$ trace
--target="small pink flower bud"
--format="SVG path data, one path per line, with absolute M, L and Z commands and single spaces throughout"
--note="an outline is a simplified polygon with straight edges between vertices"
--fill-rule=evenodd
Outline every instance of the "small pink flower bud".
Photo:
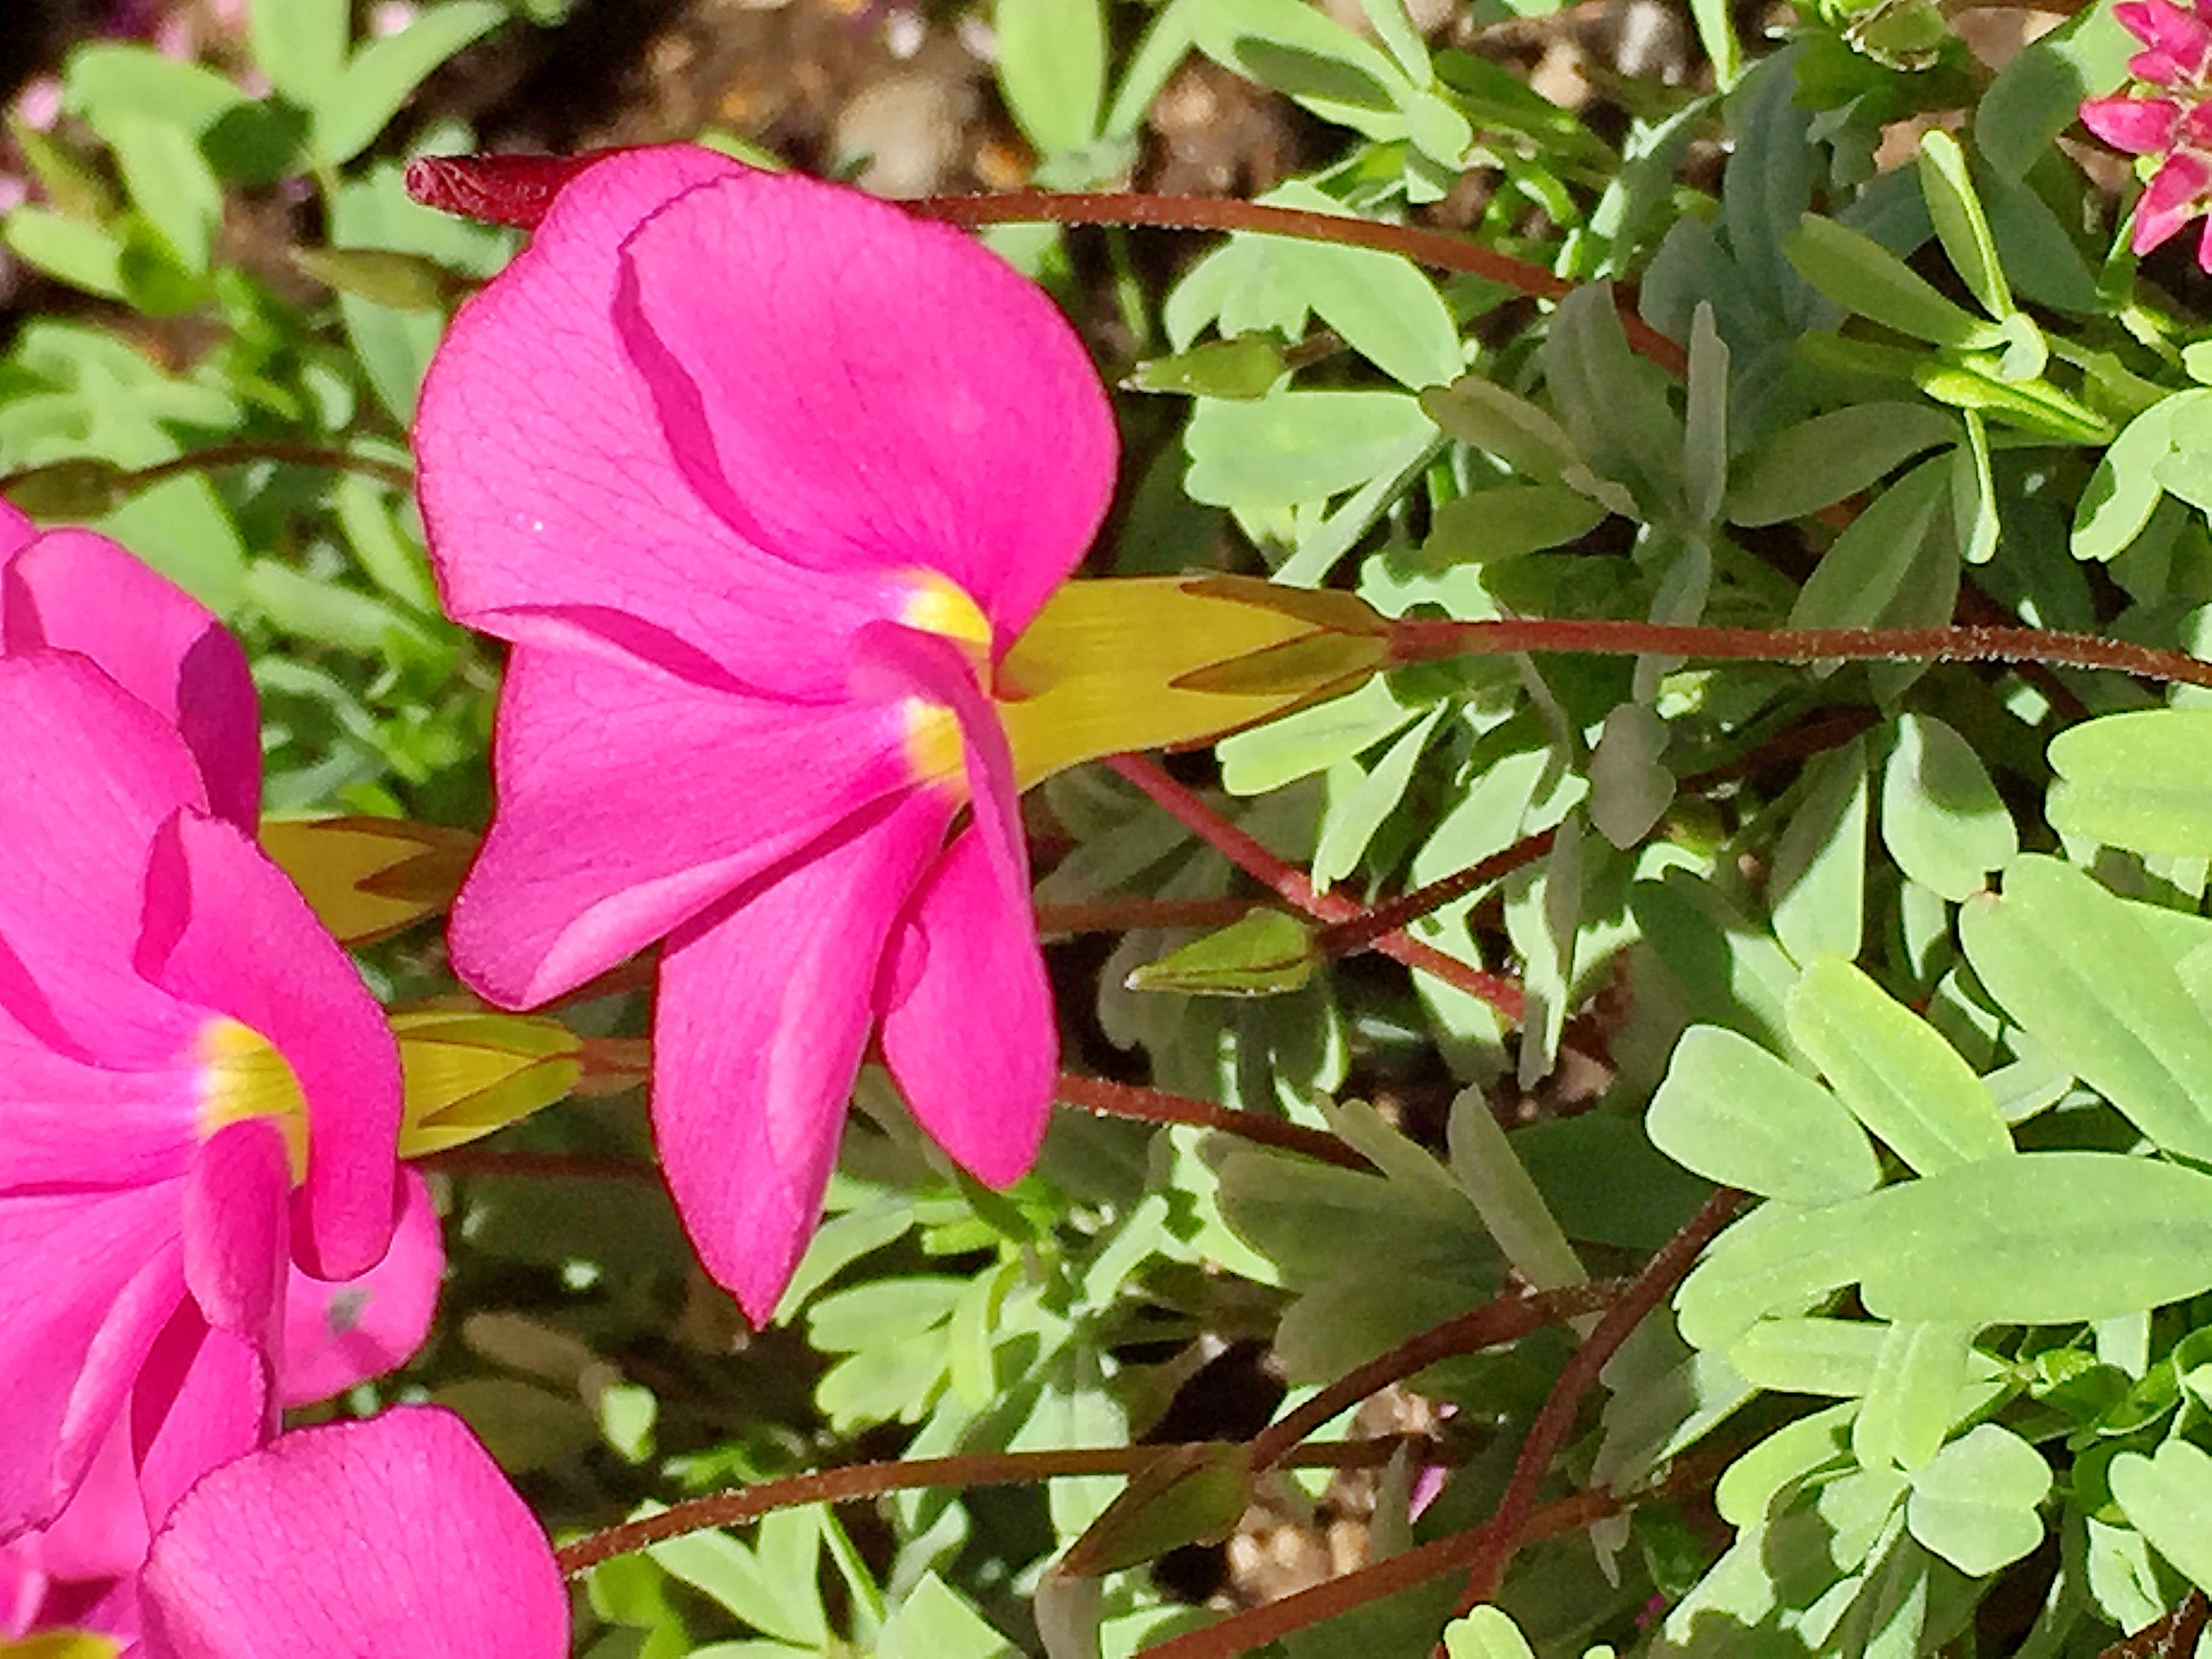
M 2137 99 L 2118 95 L 2084 101 L 2080 109 L 2081 119 L 2094 135 L 2115 148 L 2133 155 L 2154 154 L 2170 149 L 2185 115 L 2177 100 Z

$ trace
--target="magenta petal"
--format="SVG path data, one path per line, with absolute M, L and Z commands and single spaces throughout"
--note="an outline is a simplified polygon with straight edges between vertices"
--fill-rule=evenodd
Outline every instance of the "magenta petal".
M 270 1119 L 247 1119 L 222 1127 L 201 1146 L 185 1185 L 182 1211 L 185 1285 L 210 1325 L 266 1346 L 278 1337 L 275 1321 L 288 1264 L 290 1173 L 283 1132 Z
M 1007 1185 L 1031 1166 L 1049 1113 L 1059 1054 L 1054 1008 L 1037 940 L 1025 840 L 1006 738 L 991 708 L 949 641 L 905 629 L 876 629 L 865 635 L 855 653 L 860 672 L 902 677 L 928 702 L 953 711 L 960 724 L 975 820 L 927 876 L 892 946 L 878 992 L 884 1055 L 919 1121 L 957 1163 L 988 1184 Z
M 457 314 L 427 374 L 414 434 L 422 511 L 447 608 L 463 623 L 514 641 L 573 650 L 583 644 L 744 689 L 830 702 L 842 690 L 844 635 L 864 622 L 895 614 L 903 596 L 879 581 L 829 582 L 750 544 L 699 499 L 669 452 L 645 387 L 617 337 L 613 320 L 620 244 L 649 213 L 692 186 L 744 171 L 711 150 L 680 146 L 615 155 L 567 185 L 528 247 Z M 721 289 L 737 278 L 717 272 L 706 285 Z
M 145 1659 L 562 1659 L 568 1650 L 568 1599 L 544 1531 L 460 1419 L 436 1407 L 398 1407 L 372 1419 L 297 1430 L 206 1476 L 182 1501 L 155 1541 L 141 1584 L 146 1606 Z
M 870 1025 L 869 990 L 892 921 L 943 834 L 951 808 L 940 794 L 916 790 L 884 817 L 793 859 L 787 868 L 678 933 L 663 959 L 655 1015 L 652 1112 L 661 1162 L 688 1231 L 707 1268 L 757 1324 L 770 1316 L 815 1225 Z
M 149 844 L 161 821 L 179 806 L 204 800 L 202 783 L 191 754 L 172 728 L 88 661 L 71 653 L 41 652 L 0 659 L 0 729 L 9 736 L 0 757 L 0 1002 L 40 1042 L 118 1070 L 167 1068 L 184 1053 L 194 1031 L 191 1013 L 143 981 L 132 965 Z
M 36 523 L 3 499 L 0 499 L 0 561 L 9 557 L 35 540 L 41 533 Z
M 396 1140 L 402 1103 L 398 1050 L 387 1023 L 350 962 L 276 866 L 234 825 L 194 812 L 180 812 L 164 826 L 154 846 L 138 956 L 142 973 L 179 999 L 240 1022 L 266 1039 L 291 1066 L 307 1103 L 309 1134 L 305 1193 L 311 1269 L 341 1279 L 364 1270 L 383 1256 L 393 1224 Z
M 895 705 L 796 706 L 702 691 L 685 682 L 585 657 L 523 647 L 513 655 L 501 698 L 495 762 L 501 800 L 489 838 L 453 910 L 450 945 L 458 972 L 477 992 L 504 1007 L 531 1006 L 559 994 L 622 961 L 844 817 L 906 784 L 903 716 Z
M 2171 157 L 2157 170 L 2137 204 L 2131 247 L 2137 255 L 2147 253 L 2170 239 L 2201 209 L 2208 185 L 2212 185 L 2212 165 L 2192 155 L 2184 153 Z
M 207 608 L 113 542 L 87 531 L 63 530 L 48 533 L 7 562 L 0 580 L 0 618 L 4 618 L 4 646 L 10 654 L 43 647 L 82 653 L 178 729 L 200 765 L 211 810 L 251 831 L 258 829 L 261 761 L 257 697 L 243 649 Z
M 138 1186 L 182 1176 L 198 1143 L 199 1097 L 196 1072 L 183 1063 L 164 1072 L 119 1072 L 87 1064 L 38 1040 L 0 1006 L 0 1194 L 42 1188 L 99 1189 Z
M 9 1266 L 0 1284 L 0 1401 L 6 1401 L 6 1431 L 0 1434 L 0 1541 L 59 1515 L 116 1419 L 147 1352 L 184 1297 L 176 1231 L 180 1182 L 99 1194 L 52 1194 L 0 1199 L 0 1259 Z
M 2212 26 L 2169 0 L 2124 0 L 2113 8 L 2113 17 L 2148 47 L 2172 60 L 2177 79 L 2193 79 L 2203 73 L 2208 58 L 2212 58 Z
M 2115 96 L 2083 101 L 2079 109 L 2080 118 L 2093 134 L 2112 147 L 2134 155 L 2151 154 L 2164 150 L 2171 144 L 2181 115 L 2178 103 L 2168 100 L 2147 100 Z
M 263 1349 L 243 1337 L 207 1327 L 185 1309 L 162 1334 L 141 1376 L 131 1405 L 135 1442 L 143 1448 L 139 1459 L 139 1486 L 146 1515 L 159 1525 L 188 1489 L 210 1471 L 259 1446 L 276 1429 Z
M 401 1170 L 402 1212 L 385 1259 L 360 1276 L 334 1284 L 295 1270 L 290 1277 L 278 1390 L 280 1404 L 288 1408 L 318 1402 L 407 1363 L 427 1339 L 437 1303 L 445 1261 L 440 1222 L 424 1181 L 411 1167 Z
M 978 601 L 1007 644 L 1084 556 L 1113 493 L 1117 443 L 1110 410 L 1096 371 L 1074 331 L 1042 290 L 963 234 L 857 192 L 795 175 L 744 171 L 700 185 L 656 212 L 627 240 L 617 322 L 653 393 L 673 453 L 692 489 L 751 543 L 823 573 L 940 571 Z

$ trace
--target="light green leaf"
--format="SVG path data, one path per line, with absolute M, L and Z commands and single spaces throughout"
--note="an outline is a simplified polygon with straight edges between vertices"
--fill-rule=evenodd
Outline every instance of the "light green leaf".
M 2051 1490 L 2051 1472 L 2042 1456 L 2024 1440 L 1998 1425 L 1985 1423 L 1975 1427 L 1914 1474 L 1906 1508 L 1907 1527 L 1920 1544 L 1970 1576 L 1986 1576 L 2031 1553 L 2043 1540 L 2044 1528 L 2036 1509 Z
M 1287 373 L 1281 349 L 1263 336 L 1239 336 L 1232 338 L 1207 342 L 1175 356 L 1138 363 L 1127 384 L 1136 390 L 1241 400 L 1261 398 Z
M 1976 975 L 1999 1006 L 2068 1069 L 2100 1092 L 2158 1145 L 2186 1156 L 2212 1158 L 2212 1024 L 2185 990 L 2156 936 L 2136 917 L 2137 907 L 2112 895 L 2080 871 L 2052 859 L 2032 855 L 2014 861 L 2006 872 L 2002 895 L 1975 898 L 1960 913 L 1960 936 Z
M 1954 451 L 1951 494 L 1954 538 L 1967 564 L 1985 564 L 1996 553 L 2001 532 L 1986 423 L 1978 411 L 1969 409 L 1961 411 L 1968 441 Z
M 2107 1471 L 2111 1491 L 2131 1524 L 2148 1539 L 2154 1548 L 2201 1589 L 2212 1588 L 2212 1528 L 2207 1528 L 2207 1516 L 2212 1516 L 2212 1455 L 2185 1440 L 2168 1439 L 2150 1457 L 2128 1451 L 2113 1459 Z
M 1535 1659 L 1531 1647 L 1510 1617 L 1495 1607 L 1484 1604 L 1444 1627 L 1443 1640 L 1449 1659 Z
M 182 268 L 198 276 L 207 270 L 214 230 L 222 213 L 221 187 L 190 133 L 173 124 L 155 118 L 116 112 L 102 132 L 113 149 L 129 198 Z
M 1883 1317 L 1983 1325 L 2069 1323 L 2131 1313 L 2199 1294 L 2212 1285 L 2212 1177 L 2153 1159 L 2096 1152 L 2053 1152 L 1988 1159 L 1883 1188 L 1869 1197 L 1803 1218 L 1832 1230 L 1821 1250 L 1855 1262 L 1867 1308 Z
M 1868 976 L 1841 957 L 1824 956 L 1813 960 L 1788 997 L 1789 1032 L 1852 1115 L 1911 1167 L 1923 1176 L 2013 1151 L 2009 1133 L 1986 1087 L 1935 1029 L 1891 999 Z
M 1851 958 L 1857 954 L 1863 936 L 1869 799 L 1867 751 L 1861 738 L 1811 763 L 1804 794 L 1776 843 L 1768 890 L 1773 929 L 1783 946 L 1801 963 L 1825 952 Z
M 1470 1087 L 1455 1097 L 1446 1127 L 1450 1169 L 1508 1260 L 1524 1279 L 1538 1289 L 1551 1289 L 1584 1281 L 1589 1275 L 1480 1087 Z
M 1969 173 L 1965 155 L 1951 134 L 1936 128 L 1922 134 L 1918 155 L 1918 178 L 1936 234 L 1951 263 L 1980 304 L 1994 318 L 2002 319 L 2014 313 L 2013 301 L 1985 216 Z
M 2006 343 L 2004 331 L 1993 323 L 1978 319 L 1949 301 L 1897 257 L 1872 239 L 1835 221 L 1808 213 L 1783 250 L 1790 264 L 1827 297 L 1847 310 L 1919 339 L 1956 349 L 1994 349 Z
M 1536 404 L 1480 376 L 1471 374 L 1421 394 L 1422 410 L 1452 438 L 1495 456 L 1526 477 L 1540 482 L 1557 481 L 1563 471 L 1577 465 L 1579 459 L 1573 440 L 1559 422 Z
M 1322 501 L 1380 476 L 1400 472 L 1436 440 L 1436 429 L 1413 398 L 1397 392 L 1278 389 L 1261 399 L 1242 403 L 1206 401 L 1196 407 L 1184 438 L 1191 462 L 1186 486 L 1194 499 L 1212 505 L 1262 508 Z
M 1319 772 L 1373 745 L 1415 719 L 1420 711 L 1399 702 L 1385 680 L 1377 678 L 1346 695 L 1223 739 L 1217 746 L 1225 790 L 1239 797 L 1265 794 L 1297 779 Z
M 1984 889 L 1987 873 L 2002 868 L 2018 851 L 2017 832 L 2008 810 L 1972 747 L 1954 730 L 1935 717 L 1907 713 L 1898 719 L 1896 740 L 1884 769 L 1881 823 L 1883 841 L 1905 876 L 1955 902 Z
M 1103 9 L 1097 0 L 996 0 L 992 19 L 999 48 L 998 79 L 1009 108 L 1024 133 L 1043 156 L 1078 149 L 1097 137 L 1104 92 L 1107 53 Z
M 2188 391 L 2168 396 L 2131 418 L 2103 453 L 2076 507 L 2070 544 L 2075 558 L 2107 562 L 2126 550 L 2144 530 L 2164 493 L 2157 471 L 2176 451 L 2176 425 L 2182 417 L 2212 403 L 2212 391 Z
M 254 63 L 276 90 L 296 104 L 313 111 L 335 94 L 345 67 L 351 20 L 349 0 L 281 0 L 280 3 L 258 3 L 250 9 L 250 40 Z
M 1648 1110 L 1645 1130 L 1655 1145 L 1683 1166 L 1717 1182 L 1802 1204 L 1832 1203 L 1871 1191 L 1881 1180 L 1880 1165 L 1863 1129 L 1834 1097 L 1753 1042 L 1722 1027 L 1700 1025 L 1684 1033 Z
M 2199 857 L 2212 855 L 2212 708 L 2135 710 L 2072 726 L 2051 740 L 2047 757 L 2058 778 L 2046 797 L 2046 811 L 2051 823 L 2064 835 L 2137 851 Z
M 1958 1323 L 1911 1322 L 1889 1325 L 1851 1437 L 1855 1454 L 1868 1468 L 1893 1467 L 1909 1472 L 1923 1468 L 1937 1457 L 1954 1416 L 1960 1389 L 1966 1381 L 1975 1328 Z
M 125 292 L 121 270 L 124 246 L 120 240 L 101 227 L 74 220 L 46 208 L 25 206 L 14 209 L 0 223 L 0 239 L 24 262 L 69 285 L 106 298 L 121 299 Z
M 1789 624 L 1794 628 L 1874 626 L 1911 587 L 1916 568 L 1929 556 L 1930 533 L 1949 489 L 1948 457 L 1923 462 L 1896 482 L 1853 520 L 1820 561 L 1791 609 Z
M 665 1571 L 714 1600 L 742 1622 L 770 1637 L 810 1650 L 819 1647 L 830 1634 L 816 1588 L 812 1563 L 820 1539 L 820 1522 L 814 1511 L 788 1511 L 812 1538 L 805 1578 L 794 1581 L 784 1560 L 770 1564 L 767 1528 L 775 1516 L 764 1520 L 758 1553 L 721 1530 L 695 1532 L 653 1544 L 647 1552 Z
M 1850 404 L 1785 428 L 1740 461 L 1727 499 L 1724 515 L 1733 523 L 1752 526 L 1773 524 L 1803 516 L 1870 487 L 1903 462 L 1924 451 L 1956 441 L 1960 428 L 1956 417 L 1920 403 L 1877 402 Z
M 1890 1326 L 1863 1321 L 1809 1316 L 1761 1319 L 1728 1349 L 1728 1362 L 1748 1381 L 1766 1390 L 1847 1398 L 1863 1396 L 1872 1386 Z
M 1194 20 L 1193 33 L 1200 52 L 1234 72 L 1284 94 L 1324 119 L 1383 143 L 1405 135 L 1401 110 L 1416 89 L 1386 53 L 1300 0 L 1208 0 Z
M 423 10 L 399 33 L 370 41 L 351 58 L 331 96 L 307 100 L 313 111 L 313 143 L 321 161 L 335 167 L 349 161 L 371 144 L 425 77 L 453 56 L 506 21 L 509 11 L 496 0 L 449 0 Z
M 1446 710 L 1441 704 L 1395 741 L 1370 770 L 1358 776 L 1348 791 L 1340 793 L 1336 773 L 1332 772 L 1329 803 L 1323 814 L 1319 839 L 1311 863 L 1311 877 L 1316 889 L 1325 891 L 1352 872 L 1378 828 L 1407 792 L 1415 765 Z
M 246 94 L 227 78 L 202 64 L 169 58 L 143 45 L 119 42 L 94 42 L 81 46 L 70 54 L 64 72 L 64 107 L 104 133 L 111 118 L 122 112 L 165 121 L 181 127 L 198 138 L 249 103 Z
M 1295 991 L 1310 981 L 1317 964 L 1312 937 L 1302 921 L 1281 910 L 1260 906 L 1237 923 L 1184 945 L 1158 960 L 1131 970 L 1125 981 L 1130 990 L 1203 995 L 1261 996 Z
M 1418 556 L 1423 568 L 1439 568 L 1457 563 L 1499 560 L 1558 546 L 1577 540 L 1608 517 L 1608 508 L 1565 484 L 1508 482 L 1446 502 L 1431 514 L 1430 533 Z

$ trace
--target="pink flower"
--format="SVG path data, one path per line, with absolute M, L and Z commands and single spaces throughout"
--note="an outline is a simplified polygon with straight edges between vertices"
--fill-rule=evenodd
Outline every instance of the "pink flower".
M 134 1571 L 152 1525 L 202 1471 L 256 1444 L 270 1428 L 270 1403 L 393 1362 L 421 1339 L 396 1278 L 437 1278 L 422 1248 L 422 1188 L 396 1182 L 400 1074 L 392 1034 L 353 967 L 252 839 L 258 787 L 258 721 L 243 653 L 202 607 L 112 544 L 82 531 L 41 533 L 10 508 L 0 511 L 0 1394 L 9 1411 L 0 1447 L 0 1523 L 19 1603 L 5 1622 L 50 1617 L 20 1607 Z M 344 1285 L 386 1263 L 403 1208 L 410 1246 L 378 1276 Z M 374 1355 L 347 1338 L 380 1300 Z M 301 1352 L 287 1365 L 286 1326 Z
M 1016 1179 L 1034 1159 L 1056 1073 L 1056 1027 L 1036 942 L 1012 766 L 992 695 L 1009 647 L 1088 547 L 1112 492 L 1116 446 L 1109 404 L 1079 340 L 1042 293 L 963 235 L 839 187 L 750 169 L 702 149 L 674 148 L 617 154 L 567 183 L 526 250 L 461 312 L 430 370 L 416 432 L 425 520 L 448 609 L 514 645 L 495 743 L 498 811 L 452 921 L 455 966 L 483 995 L 508 1008 L 541 1004 L 664 939 L 654 1032 L 653 1122 L 671 1185 L 705 1263 L 756 1320 L 771 1312 L 817 1217 L 853 1079 L 872 1032 L 921 1122 L 961 1166 L 994 1185 Z
M 399 1407 L 371 1419 L 297 1430 L 208 1474 L 179 1502 L 154 1545 L 140 1584 L 144 1612 L 143 1659 L 562 1659 L 570 1648 L 568 1598 L 544 1531 L 460 1419 L 437 1407 Z
M 2191 219 L 2212 208 L 2212 23 L 2197 11 L 2196 0 L 2186 9 L 2171 0 L 2122 0 L 2112 14 L 2147 49 L 2130 58 L 2129 73 L 2148 88 L 2142 95 L 2114 95 L 2086 100 L 2080 106 L 2081 119 L 2097 137 L 2129 154 L 2160 158 L 2136 210 L 2130 246 L 2140 256 L 2165 243 Z M 2212 222 L 2209 222 L 2197 253 L 2199 264 L 2212 271 Z

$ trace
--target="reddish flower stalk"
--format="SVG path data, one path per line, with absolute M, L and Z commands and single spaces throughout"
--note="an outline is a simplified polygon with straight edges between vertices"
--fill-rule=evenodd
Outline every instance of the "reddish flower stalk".
M 1365 1171 L 1372 1169 L 1367 1159 L 1335 1135 L 1288 1121 L 1137 1085 L 1062 1073 L 1057 1085 L 1056 1099 L 1097 1115 L 1161 1124 L 1179 1124 L 1221 1132 L 1345 1168 Z
M 1306 877 L 1212 809 L 1149 758 L 1126 754 L 1110 758 L 1106 763 L 1185 827 L 1302 911 L 1328 924 L 1350 922 L 1363 914 L 1363 906 L 1336 894 L 1317 892 Z M 1520 987 L 1509 979 L 1474 968 L 1401 933 L 1389 933 L 1373 941 L 1372 948 L 1472 995 L 1516 1024 L 1522 1018 L 1525 1003 Z

